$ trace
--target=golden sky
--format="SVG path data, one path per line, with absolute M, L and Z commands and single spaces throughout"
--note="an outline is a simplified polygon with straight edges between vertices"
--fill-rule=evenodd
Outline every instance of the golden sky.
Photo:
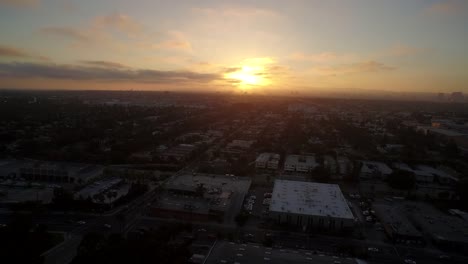
M 131 1 L 117 0 L 41 0 L 0 0 L 0 88 L 180 90 L 201 91 L 228 91 L 269 94 L 290 92 L 313 93 L 319 91 L 353 91 L 366 90 L 408 92 L 442 92 L 467 91 L 468 73 L 468 2 L 463 0 L 394 0 L 390 1 L 354 0 L 288 0 L 229 1 L 223 0 L 176 1 L 148 0 Z

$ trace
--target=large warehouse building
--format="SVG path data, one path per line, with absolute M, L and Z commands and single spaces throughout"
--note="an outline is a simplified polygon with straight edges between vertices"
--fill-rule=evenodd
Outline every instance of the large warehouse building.
M 327 184 L 311 182 L 307 182 L 283 180 L 276 180 L 274 186 L 270 208 L 270 216 L 279 223 L 287 223 L 293 225 L 301 226 L 305 230 L 310 230 L 318 228 L 332 230 L 340 230 L 352 227 L 354 223 L 354 218 L 351 210 L 338 185 L 334 184 Z

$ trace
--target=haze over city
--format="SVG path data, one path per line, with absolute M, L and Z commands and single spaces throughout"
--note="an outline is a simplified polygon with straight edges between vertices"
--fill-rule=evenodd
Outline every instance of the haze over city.
M 0 0 L 0 264 L 13 264 L 325 264 L 468 264 L 468 0 L 99 0 Z
M 377 94 L 381 92 L 412 93 L 467 92 L 468 32 L 468 2 L 461 0 L 333 1 L 296 0 L 288 1 L 206 1 L 106 1 L 0 0 L 0 87 L 6 89 L 50 89 L 207 91 L 270 94 Z

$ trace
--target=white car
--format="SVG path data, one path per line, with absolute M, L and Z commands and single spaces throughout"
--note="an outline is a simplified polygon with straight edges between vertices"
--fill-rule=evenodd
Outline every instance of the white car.
M 77 224 L 81 225 L 85 225 L 87 223 L 84 221 L 78 221 Z
M 407 264 L 416 264 L 416 261 L 415 261 L 411 259 L 406 259 L 403 261 Z
M 370 247 L 369 246 L 368 251 L 375 252 L 379 252 L 379 249 L 377 248 Z

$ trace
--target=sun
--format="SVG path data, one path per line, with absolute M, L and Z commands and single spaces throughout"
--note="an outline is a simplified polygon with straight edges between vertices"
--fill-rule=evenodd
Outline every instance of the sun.
M 264 77 L 265 75 L 265 69 L 263 66 L 255 65 L 244 65 L 235 71 L 225 74 L 225 78 L 228 79 L 234 80 L 238 82 L 238 86 L 243 90 L 251 89 L 256 86 L 263 86 L 268 84 L 268 80 Z

